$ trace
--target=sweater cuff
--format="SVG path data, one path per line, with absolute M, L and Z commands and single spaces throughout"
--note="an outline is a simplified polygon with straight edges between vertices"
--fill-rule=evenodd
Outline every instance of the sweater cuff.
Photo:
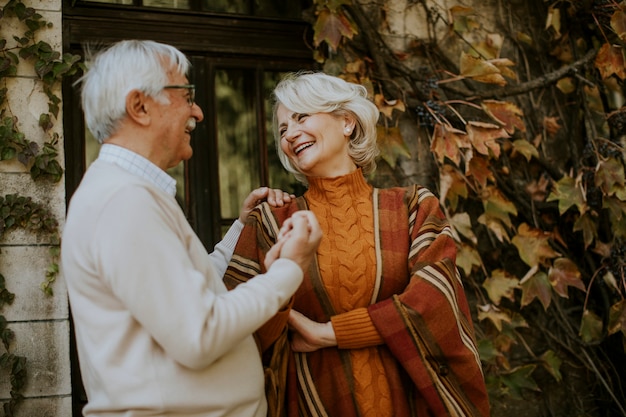
M 338 348 L 343 349 L 356 349 L 379 345 L 384 342 L 381 336 L 375 327 L 366 308 L 359 308 L 349 312 L 331 317 L 331 320 L 337 341 Z

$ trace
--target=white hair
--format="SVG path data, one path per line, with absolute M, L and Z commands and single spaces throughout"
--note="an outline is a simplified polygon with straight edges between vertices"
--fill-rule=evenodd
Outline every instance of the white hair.
M 277 110 L 280 103 L 292 112 L 309 114 L 318 113 L 327 113 L 339 116 L 351 115 L 355 118 L 356 124 L 350 139 L 348 153 L 355 163 L 366 175 L 374 171 L 376 167 L 376 158 L 379 154 L 376 126 L 379 116 L 379 110 L 367 97 L 367 91 L 364 86 L 348 82 L 340 78 L 319 72 L 312 72 L 305 71 L 288 74 L 279 82 L 274 91 L 273 128 L 277 151 L 280 160 L 285 169 L 293 174 L 297 180 L 304 184 L 308 183 L 304 174 L 294 167 L 288 157 L 283 151 L 280 145 L 280 133 L 278 127 Z
M 126 96 L 133 90 L 138 90 L 163 102 L 167 102 L 167 97 L 161 92 L 168 81 L 168 72 L 175 71 L 186 76 L 190 66 L 189 60 L 182 52 L 172 46 L 146 40 L 125 40 L 116 43 L 92 55 L 87 50 L 88 71 L 76 82 L 82 84 L 81 100 L 87 126 L 99 144 L 115 133 L 121 120 L 125 117 Z

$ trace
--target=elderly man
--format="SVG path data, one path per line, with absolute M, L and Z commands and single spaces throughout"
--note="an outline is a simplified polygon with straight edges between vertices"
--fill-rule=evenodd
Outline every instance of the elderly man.
M 291 196 L 265 188 L 253 191 L 244 203 L 239 218 L 212 254 L 208 254 L 175 200 L 175 181 L 164 171 L 191 157 L 190 133 L 204 115 L 194 101 L 194 90 L 186 76 L 189 66 L 187 58 L 174 47 L 149 41 L 122 41 L 97 54 L 82 80 L 82 102 L 87 125 L 102 146 L 98 159 L 90 166 L 70 203 L 62 241 L 62 266 L 69 293 L 82 375 L 88 399 L 84 416 L 110 417 L 114 416 L 265 417 L 264 380 L 260 357 L 252 334 L 283 306 L 297 289 L 319 243 L 322 233 L 312 212 L 300 212 L 285 223 L 275 246 L 264 260 L 269 272 L 229 292 L 221 281 L 246 217 L 260 199 L 282 206 Z

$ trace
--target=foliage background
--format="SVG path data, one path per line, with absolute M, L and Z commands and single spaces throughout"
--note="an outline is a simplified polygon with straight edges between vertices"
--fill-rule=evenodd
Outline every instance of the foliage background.
M 624 170 L 624 147 L 626 139 L 626 109 L 624 103 L 626 3 L 609 0 L 497 0 L 457 2 L 418 0 L 379 1 L 317 0 L 306 16 L 312 27 L 314 55 L 324 71 L 366 86 L 381 112 L 379 139 L 383 160 L 371 182 L 379 186 L 405 185 L 416 181 L 436 191 L 457 235 L 458 261 L 475 315 L 477 336 L 495 416 L 626 416 L 625 364 L 626 354 L 626 283 L 624 264 L 626 253 L 626 188 Z

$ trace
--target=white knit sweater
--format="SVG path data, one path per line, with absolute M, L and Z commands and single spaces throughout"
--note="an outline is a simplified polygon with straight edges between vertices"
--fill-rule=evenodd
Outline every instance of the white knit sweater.
M 192 229 L 174 198 L 147 181 L 117 166 L 98 160 L 92 164 L 71 201 L 62 239 L 62 275 L 67 283 L 75 329 L 81 371 L 89 402 L 84 411 L 85 416 L 111 417 L 115 416 L 254 417 L 265 416 L 264 379 L 258 352 L 251 334 L 277 312 L 302 282 L 302 271 L 294 262 L 284 259 L 275 261 L 268 273 L 228 292 L 221 280 L 242 227 L 238 221 L 210 257 Z

